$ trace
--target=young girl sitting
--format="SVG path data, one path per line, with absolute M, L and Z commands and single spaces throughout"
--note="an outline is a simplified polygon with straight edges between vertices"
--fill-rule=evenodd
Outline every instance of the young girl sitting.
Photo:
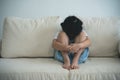
M 85 62 L 87 59 L 89 54 L 89 50 L 88 46 L 89 47 L 91 43 L 89 38 L 87 34 L 83 29 L 82 26 L 83 22 L 75 16 L 69 16 L 64 20 L 65 21 L 61 23 L 62 31 L 61 31 L 58 33 L 57 34 L 53 41 L 52 45 L 55 50 L 56 50 L 55 53 L 55 59 L 56 59 L 64 63 L 63 65 L 63 69 L 64 68 L 69 70 L 70 69 L 77 69 L 79 68 L 79 64 Z

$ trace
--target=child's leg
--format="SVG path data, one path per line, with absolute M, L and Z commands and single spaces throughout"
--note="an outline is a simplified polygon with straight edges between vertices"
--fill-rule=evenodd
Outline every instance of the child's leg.
M 89 48 L 87 46 L 87 49 L 86 47 L 80 56 L 79 60 L 78 61 L 79 64 L 84 63 L 87 59 L 89 55 Z
M 79 68 L 78 61 L 82 52 L 84 51 L 84 49 L 80 49 L 77 53 L 74 53 L 74 56 L 71 66 L 72 69 L 76 69 Z M 85 40 L 85 37 L 80 36 L 83 34 L 80 34 L 76 37 L 75 42 L 76 43 L 80 43 L 80 42 Z
M 68 54 L 68 52 L 62 51 L 61 51 L 64 61 L 63 68 L 68 69 L 70 69 L 70 60 Z M 68 46 L 69 41 L 67 35 L 63 32 L 62 31 L 58 37 L 58 40 L 60 43 L 65 45 Z
M 81 49 L 76 53 L 74 53 L 74 56 L 71 66 L 72 69 L 76 69 L 79 68 L 78 61 L 81 54 L 84 50 L 85 49 Z

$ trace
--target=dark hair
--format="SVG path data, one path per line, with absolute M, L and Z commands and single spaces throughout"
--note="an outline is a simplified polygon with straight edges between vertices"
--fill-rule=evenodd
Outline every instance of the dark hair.
M 83 28 L 82 27 L 83 22 L 75 16 L 69 16 L 65 18 L 64 22 L 61 23 L 62 28 L 64 32 L 68 35 L 69 39 L 73 39 L 81 32 Z

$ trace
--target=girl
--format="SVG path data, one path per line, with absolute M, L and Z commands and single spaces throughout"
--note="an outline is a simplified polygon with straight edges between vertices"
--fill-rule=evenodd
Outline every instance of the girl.
M 69 16 L 64 20 L 65 21 L 61 23 L 62 31 L 59 32 L 54 39 L 52 45 L 55 50 L 56 48 L 55 55 L 55 59 L 56 59 L 64 63 L 63 65 L 63 69 L 64 68 L 69 70 L 70 69 L 78 69 L 79 67 L 78 63 L 79 64 L 85 62 L 88 57 L 89 53 L 89 48 L 88 48 L 90 44 L 91 43 L 89 38 L 87 34 L 83 29 L 82 26 L 83 22 L 75 16 Z

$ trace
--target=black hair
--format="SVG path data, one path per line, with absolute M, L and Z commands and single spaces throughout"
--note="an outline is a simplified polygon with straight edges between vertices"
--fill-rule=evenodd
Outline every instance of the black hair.
M 82 27 L 83 22 L 78 18 L 75 16 L 69 16 L 65 18 L 64 22 L 61 23 L 62 30 L 67 34 L 70 40 L 72 39 L 73 41 L 77 35 L 81 32 L 83 28 Z

